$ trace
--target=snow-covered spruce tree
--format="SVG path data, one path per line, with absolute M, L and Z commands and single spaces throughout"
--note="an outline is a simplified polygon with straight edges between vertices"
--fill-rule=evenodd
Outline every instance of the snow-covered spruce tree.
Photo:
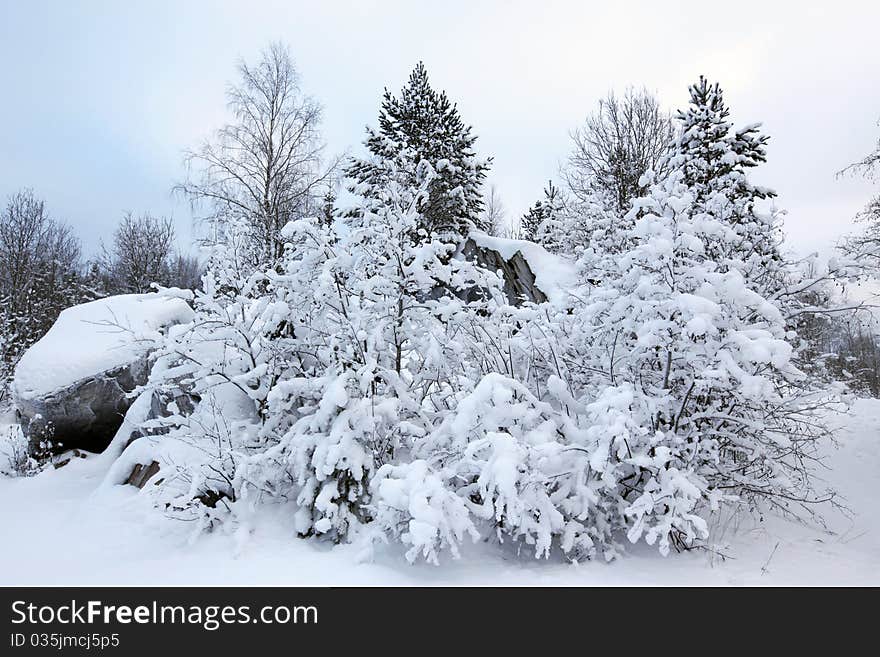
M 580 196 L 565 194 L 549 180 L 542 197 L 521 219 L 521 237 L 542 245 L 549 251 L 564 256 L 576 256 L 591 245 L 598 252 L 619 253 L 621 249 L 613 240 L 623 234 L 623 220 L 612 213 L 602 194 L 597 191 L 584 193 Z
M 481 187 L 492 158 L 479 159 L 474 150 L 476 136 L 462 120 L 457 108 L 443 92 L 438 93 L 431 87 L 425 66 L 420 62 L 413 71 L 399 98 L 386 89 L 380 112 L 378 130 L 369 127 L 365 145 L 370 155 L 368 159 L 356 160 L 344 172 L 352 180 L 350 192 L 378 203 L 389 180 L 404 171 L 410 172 L 409 187 L 418 189 L 419 181 L 414 177 L 420 163 L 426 160 L 436 174 L 418 210 L 422 217 L 419 227 L 427 234 L 434 233 L 449 241 L 457 241 L 474 227 L 488 233 L 491 227 L 484 225 Z M 362 212 L 359 207 L 352 212 Z
M 567 331 L 570 351 L 566 357 L 570 382 L 588 409 L 586 426 L 595 441 L 588 447 L 590 477 L 602 481 L 608 509 L 615 509 L 625 521 L 628 539 L 658 543 L 661 551 L 690 546 L 707 535 L 706 514 L 735 501 L 750 509 L 770 507 L 797 515 L 830 496 L 813 492 L 811 476 L 818 440 L 827 435 L 821 412 L 831 401 L 827 394 L 809 394 L 804 375 L 792 364 L 793 348 L 787 341 L 786 321 L 779 308 L 752 288 L 740 269 L 712 259 L 719 253 L 735 253 L 742 243 L 741 233 L 723 216 L 710 214 L 680 167 L 652 186 L 650 195 L 635 204 L 640 216 L 626 236 L 631 247 L 619 256 L 617 275 L 597 287 L 587 283 Z
M 722 269 L 735 268 L 741 272 L 751 288 L 770 298 L 776 298 L 786 287 L 786 265 L 780 251 L 782 240 L 780 213 L 773 208 L 762 208 L 757 204 L 776 197 L 775 191 L 753 184 L 749 178 L 748 171 L 766 161 L 766 147 L 769 137 L 759 133 L 760 124 L 753 124 L 736 131 L 728 120 L 729 111 L 718 83 L 710 84 L 702 75 L 698 82 L 690 87 L 690 103 L 686 110 L 678 112 L 675 119 L 677 132 L 666 167 L 673 171 L 681 171 L 683 182 L 692 194 L 695 212 L 707 212 L 735 231 L 736 239 L 709 240 L 707 244 L 708 254 Z
M 520 219 L 520 238 L 526 240 L 537 242 L 537 232 L 539 227 L 546 218 L 547 210 L 547 202 L 552 189 L 554 197 L 556 190 L 551 179 L 545 189 L 543 198 L 537 201 Z
M 568 241 L 567 253 L 575 257 L 582 279 L 591 281 L 597 285 L 605 280 L 614 278 L 616 269 L 616 258 L 630 247 L 629 239 L 630 231 L 635 221 L 635 216 L 630 214 L 620 216 L 610 209 L 607 202 L 599 192 L 595 192 L 591 195 L 582 197 L 568 204 L 566 209 L 568 225 L 577 227 L 567 233 L 572 236 Z

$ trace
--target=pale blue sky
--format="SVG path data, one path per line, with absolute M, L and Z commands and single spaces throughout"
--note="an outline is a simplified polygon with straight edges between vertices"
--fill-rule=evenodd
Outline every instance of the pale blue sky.
M 181 150 L 197 143 L 224 120 L 224 89 L 239 56 L 252 60 L 270 40 L 288 42 L 309 92 L 325 105 L 325 135 L 332 152 L 358 148 L 365 123 L 374 124 L 382 88 L 400 89 L 414 63 L 424 59 L 435 86 L 446 89 L 479 135 L 478 150 L 496 159 L 490 179 L 497 184 L 508 213 L 519 214 L 537 198 L 568 150 L 568 133 L 609 89 L 642 84 L 657 92 L 669 108 L 686 102 L 686 86 L 702 73 L 721 82 L 737 124 L 762 121 L 771 136 L 770 161 L 757 178 L 780 191 L 779 205 L 789 210 L 787 229 L 798 250 L 826 247 L 844 230 L 872 190 L 864 180 L 835 180 L 834 172 L 869 151 L 880 135 L 880 75 L 875 30 L 880 21 L 880 2 L 731 2 L 635 3 L 458 1 L 434 2 L 133 2 L 52 2 L 0 0 L 0 199 L 22 186 L 32 186 L 54 213 L 75 226 L 88 252 L 110 235 L 123 210 L 174 215 L 182 238 L 189 236 L 191 219 L 187 204 L 170 197 L 171 186 L 182 175 Z

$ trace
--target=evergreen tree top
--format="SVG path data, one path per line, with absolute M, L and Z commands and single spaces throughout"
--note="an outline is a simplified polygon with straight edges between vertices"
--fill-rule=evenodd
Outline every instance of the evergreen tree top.
M 704 108 L 716 115 L 721 120 L 726 119 L 729 115 L 729 110 L 726 105 L 723 98 L 723 94 L 719 83 L 710 84 L 707 79 L 701 75 L 698 82 L 689 86 L 690 106 L 686 112 L 678 111 L 679 118 L 699 108 Z
M 426 197 L 419 205 L 424 218 L 421 227 L 428 233 L 463 236 L 474 226 L 485 230 L 481 217 L 483 206 L 481 187 L 492 158 L 478 158 L 473 147 L 476 140 L 471 128 L 463 122 L 456 106 L 443 91 L 438 92 L 431 86 L 425 65 L 420 61 L 410 75 L 407 83 L 396 97 L 386 87 L 380 109 L 378 129 L 368 128 L 365 145 L 370 154 L 370 158 L 354 160 L 346 170 L 346 175 L 355 182 L 352 188 L 357 195 L 379 201 L 382 197 L 381 188 L 393 180 L 413 189 L 419 188 L 424 170 L 432 170 L 434 178 Z
M 445 91 L 437 91 L 431 86 L 424 62 L 419 62 L 410 75 L 398 98 L 389 89 L 385 88 L 379 119 L 379 131 L 368 139 L 367 145 L 370 152 L 383 155 L 387 149 L 411 148 L 420 156 L 432 159 L 455 156 L 474 157 L 472 147 L 477 137 L 471 134 L 471 127 L 464 124 L 459 114 L 456 104 L 450 101 Z
M 673 149 L 673 166 L 684 168 L 686 182 L 697 190 L 698 201 L 708 194 L 710 188 L 733 187 L 732 196 L 749 196 L 755 198 L 769 198 L 775 196 L 775 192 L 749 184 L 744 177 L 744 169 L 753 167 L 766 161 L 766 147 L 769 137 L 759 132 L 760 124 L 749 125 L 731 134 L 734 125 L 728 120 L 730 112 L 724 100 L 723 93 L 719 83 L 710 84 L 704 76 L 700 76 L 699 81 L 689 87 L 690 101 L 688 108 L 677 113 L 676 118 L 680 125 L 680 131 Z
M 722 143 L 733 125 L 728 121 L 729 111 L 723 99 L 723 93 L 718 83 L 710 84 L 705 77 L 700 76 L 699 81 L 689 87 L 690 103 L 686 110 L 677 112 L 676 118 L 681 127 L 681 134 L 679 138 L 679 151 L 685 153 L 689 152 L 710 161 L 721 156 L 726 149 Z

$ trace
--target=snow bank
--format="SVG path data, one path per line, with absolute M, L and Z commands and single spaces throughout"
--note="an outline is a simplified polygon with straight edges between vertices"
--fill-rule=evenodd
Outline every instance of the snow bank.
M 510 260 L 518 251 L 522 254 L 535 276 L 535 285 L 552 301 L 561 300 L 575 284 L 576 278 L 576 269 L 573 263 L 561 257 L 549 252 L 541 246 L 531 241 L 511 239 L 491 236 L 478 232 L 472 232 L 469 236 L 478 246 L 496 251 L 506 260 Z
M 158 330 L 172 324 L 187 322 L 193 317 L 193 312 L 184 300 L 151 293 L 118 295 L 71 307 L 63 311 L 47 334 L 25 352 L 14 372 L 13 391 L 16 398 L 24 400 L 39 398 L 66 388 L 83 379 L 130 364 L 142 356 L 144 340 L 158 337 Z

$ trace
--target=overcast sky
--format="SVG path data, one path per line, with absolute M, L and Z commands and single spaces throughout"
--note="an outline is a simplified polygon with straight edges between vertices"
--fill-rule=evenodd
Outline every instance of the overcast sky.
M 424 60 L 435 88 L 445 88 L 479 136 L 478 151 L 496 158 L 491 176 L 509 213 L 519 215 L 536 199 L 569 150 L 568 131 L 579 124 L 608 90 L 644 84 L 671 110 L 687 102 L 687 86 L 701 74 L 721 82 L 736 125 L 760 121 L 771 136 L 768 162 L 756 176 L 757 181 L 778 189 L 792 245 L 800 251 L 825 248 L 851 226 L 851 218 L 871 195 L 872 186 L 863 180 L 835 179 L 835 172 L 870 151 L 880 134 L 880 52 L 876 44 L 880 2 L 857 2 L 613 2 L 391 1 L 279 2 L 52 2 L 0 0 L 0 198 L 26 185 L 46 200 L 52 213 L 76 226 L 88 253 L 109 236 L 124 210 L 174 215 L 181 238 L 190 236 L 191 216 L 186 204 L 170 196 L 171 185 L 182 176 L 181 150 L 197 144 L 225 119 L 224 90 L 239 57 L 252 61 L 270 40 L 289 43 L 307 91 L 325 105 L 325 135 L 331 151 L 357 150 L 366 124 L 375 125 L 382 88 L 400 89 L 417 60 Z

